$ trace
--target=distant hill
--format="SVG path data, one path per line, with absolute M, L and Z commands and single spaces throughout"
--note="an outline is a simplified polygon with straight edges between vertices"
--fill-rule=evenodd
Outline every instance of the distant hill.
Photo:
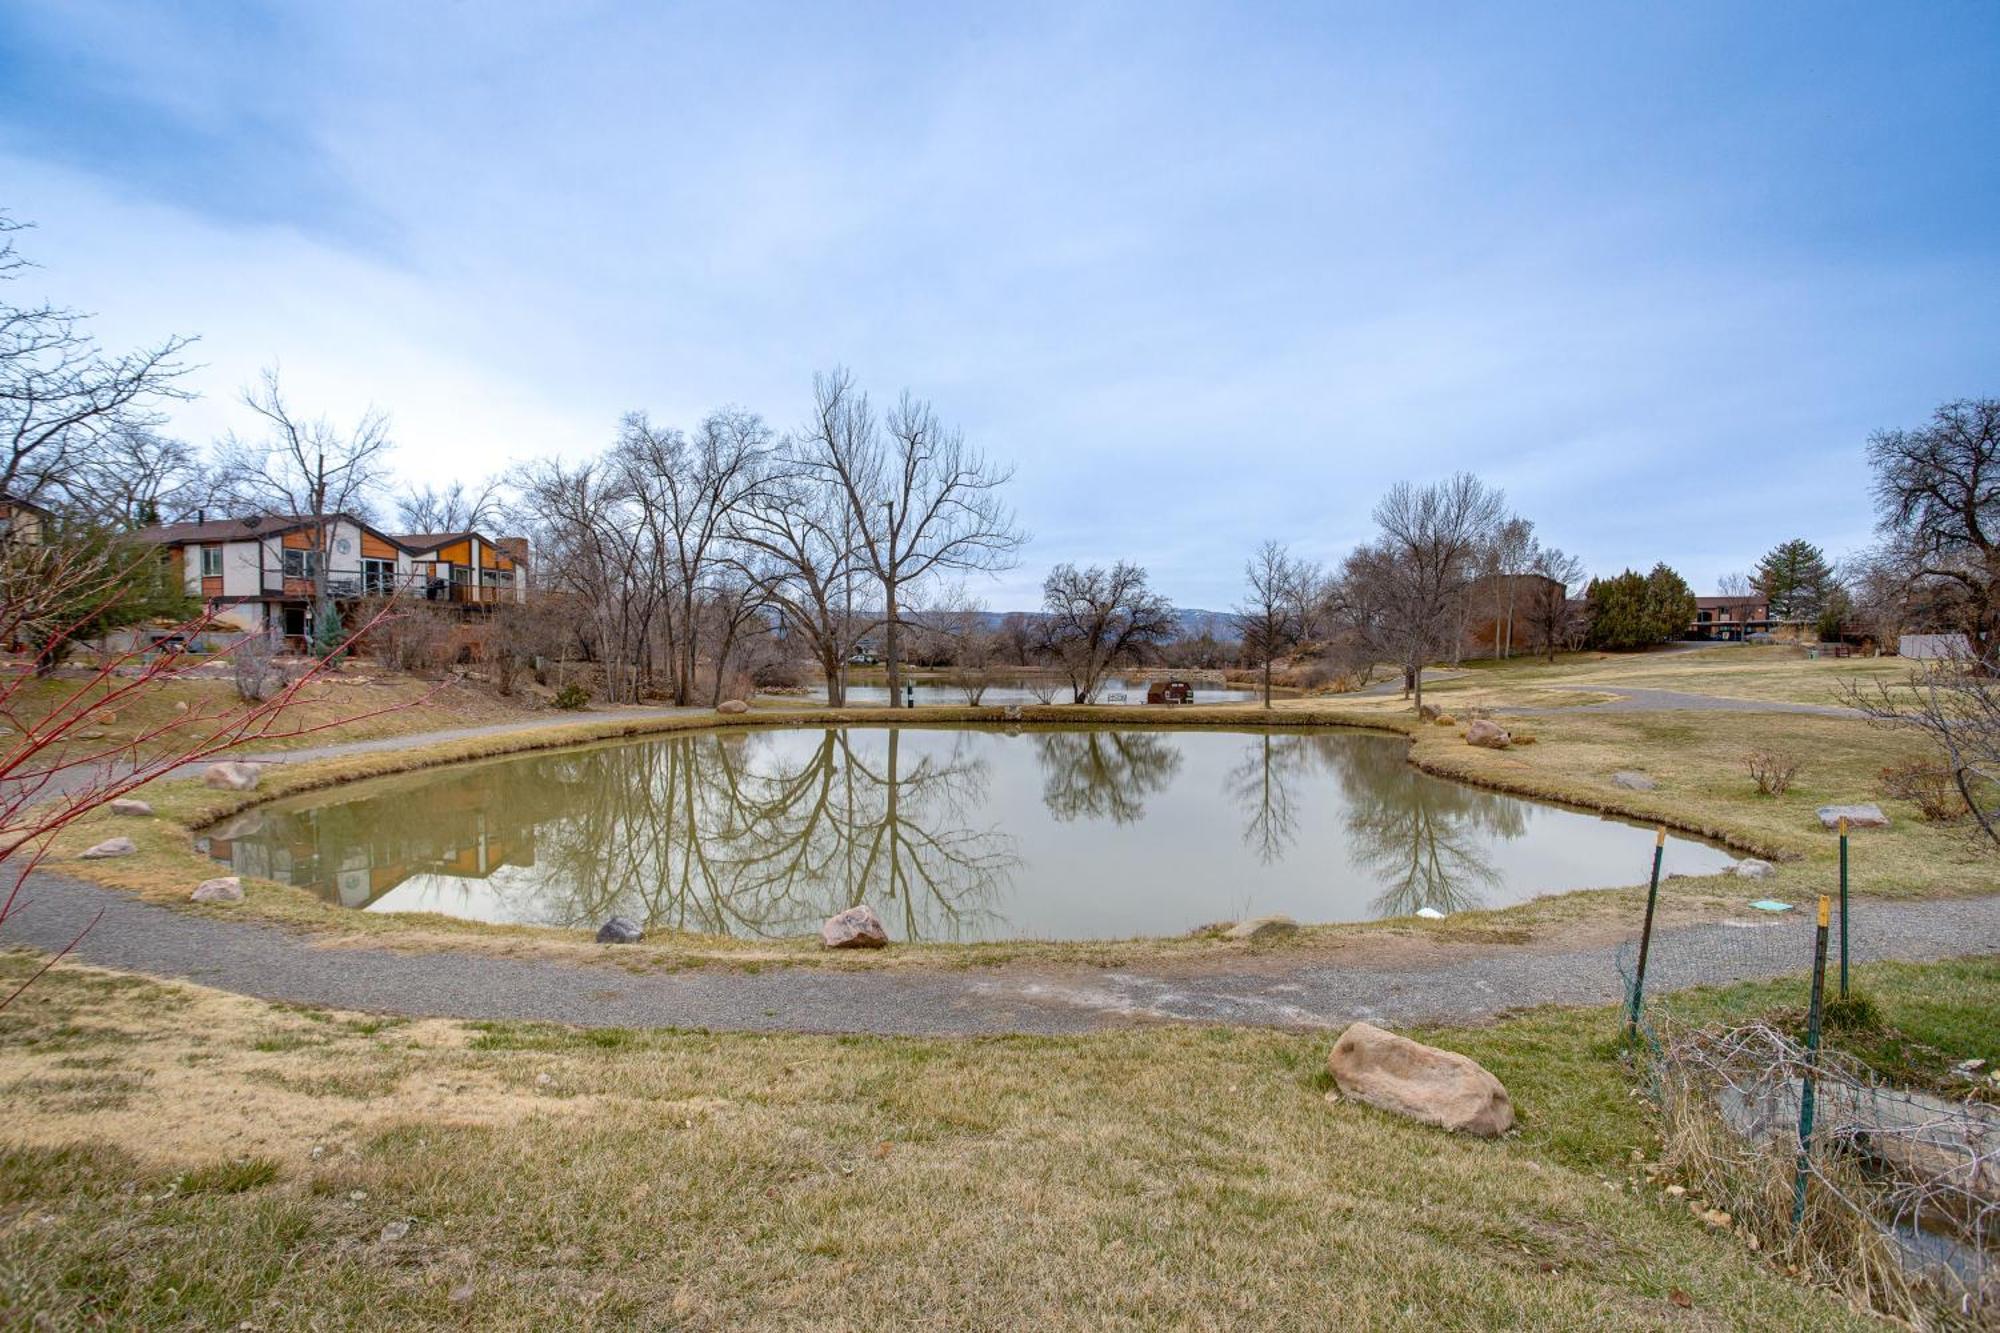
M 1239 637 L 1233 613 L 1196 608 L 1176 608 L 1180 634 L 1184 637 L 1197 637 L 1206 632 L 1220 642 L 1235 642 Z M 983 612 L 984 623 L 988 629 L 997 628 L 1006 616 L 1017 613 L 1004 611 Z M 1038 610 L 1022 610 L 1019 614 L 1031 621 L 1041 619 L 1045 613 Z

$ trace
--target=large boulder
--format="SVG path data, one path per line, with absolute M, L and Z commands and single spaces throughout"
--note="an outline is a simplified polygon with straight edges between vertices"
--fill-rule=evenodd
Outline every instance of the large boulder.
M 134 798 L 118 798 L 109 802 L 109 810 L 113 815 L 130 816 L 149 816 L 153 814 L 152 808 L 148 802 Z
M 627 918 L 614 915 L 605 921 L 596 934 L 596 942 L 603 944 L 630 944 L 639 942 L 643 937 L 643 932 L 639 926 Z
M 245 896 L 239 876 L 228 876 L 204 880 L 190 894 L 191 901 L 203 903 L 234 903 L 243 901 Z
M 257 787 L 261 774 L 258 766 L 234 762 L 220 762 L 209 766 L 204 772 L 204 782 L 211 788 L 239 791 L 249 791 Z
M 1864 804 L 1831 805 L 1819 807 L 1816 813 L 1825 828 L 1836 829 L 1842 817 L 1846 819 L 1850 828 L 1865 828 L 1888 827 L 1890 820 L 1877 804 Z
M 889 942 L 885 925 L 872 908 L 864 904 L 849 908 L 827 919 L 821 927 L 820 937 L 825 948 L 878 948 L 886 946 Z
M 739 715 L 749 712 L 749 707 L 745 701 L 734 699 L 728 699 L 718 704 L 716 710 L 719 714 L 730 715 Z
M 1746 858 L 1733 864 L 1726 873 L 1738 877 L 1762 880 L 1774 877 L 1778 871 L 1770 862 L 1754 858 Z
M 1290 917 L 1282 915 L 1268 915 L 1244 920 L 1237 923 L 1224 932 L 1224 937 L 1233 940 L 1267 941 L 1295 934 L 1299 929 L 1298 923 Z
M 1481 718 L 1473 721 L 1469 726 L 1466 733 L 1466 741 L 1470 745 L 1486 748 L 1505 749 L 1511 744 L 1511 738 L 1508 732 L 1490 719 Z
M 99 843 L 79 854 L 79 859 L 102 859 L 134 854 L 138 850 L 130 837 L 115 837 Z
M 1451 1130 L 1492 1138 L 1508 1131 L 1515 1119 L 1507 1089 L 1492 1075 L 1469 1057 L 1418 1043 L 1361 1021 L 1342 1032 L 1329 1057 L 1329 1070 L 1342 1094 L 1377 1108 Z
M 1645 773 L 1627 770 L 1615 772 L 1610 778 L 1613 785 L 1632 791 L 1647 792 L 1656 790 L 1658 783 Z

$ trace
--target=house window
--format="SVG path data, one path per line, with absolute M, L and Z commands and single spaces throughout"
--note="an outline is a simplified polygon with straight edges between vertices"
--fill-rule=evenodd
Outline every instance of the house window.
M 320 553 L 316 550 L 305 550 L 288 548 L 283 551 L 283 570 L 285 578 L 308 578 L 315 577 L 319 566 Z
M 202 547 L 200 553 L 200 573 L 202 578 L 220 578 L 223 574 L 223 549 L 219 546 Z
M 388 595 L 394 591 L 396 566 L 394 560 L 365 558 L 361 562 L 363 591 L 365 595 Z

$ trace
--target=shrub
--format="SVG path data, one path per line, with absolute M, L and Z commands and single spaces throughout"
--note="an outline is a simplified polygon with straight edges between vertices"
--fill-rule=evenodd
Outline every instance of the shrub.
M 1936 761 L 1916 760 L 1885 768 L 1880 773 L 1882 790 L 1890 797 L 1907 801 L 1917 806 L 1923 819 L 1930 822 L 1952 822 L 1968 813 L 1968 807 L 1949 767 Z
M 1880 1013 L 1872 998 L 1862 992 L 1850 992 L 1849 996 L 1829 999 L 1824 1002 L 1822 1010 L 1823 1026 L 1831 1031 L 1856 1033 L 1873 1031 L 1881 1027 Z
M 274 662 L 276 651 L 272 636 L 266 632 L 259 632 L 246 637 L 231 653 L 235 688 L 240 701 L 247 703 L 264 702 L 286 684 L 285 672 Z
M 1783 795 L 1802 769 L 1803 761 L 1798 755 L 1781 751 L 1762 750 L 1751 752 L 1746 758 L 1746 764 L 1760 794 L 1774 797 Z
M 555 708 L 567 711 L 581 710 L 587 706 L 590 700 L 590 693 L 579 684 L 571 683 L 563 686 L 556 694 L 552 702 Z

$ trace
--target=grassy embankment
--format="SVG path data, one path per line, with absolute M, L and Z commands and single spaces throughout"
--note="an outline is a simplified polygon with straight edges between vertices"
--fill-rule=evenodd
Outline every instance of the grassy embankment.
M 1670 674 L 1694 689 L 1711 670 L 1733 690 L 1760 689 L 1809 702 L 1829 701 L 1839 680 L 1885 676 L 1898 668 L 1864 660 L 1808 662 L 1788 649 L 1734 648 L 1707 653 L 1616 658 L 1588 655 L 1549 667 L 1529 661 L 1475 668 L 1426 692 L 1445 709 L 1532 707 L 1554 710 L 1508 721 L 1536 741 L 1501 753 L 1466 746 L 1462 726 L 1419 726 L 1396 697 L 1290 700 L 1267 712 L 1253 705 L 1171 709 L 1049 707 L 1024 710 L 1028 719 L 1109 724 L 1375 726 L 1411 735 L 1413 763 L 1438 774 L 1710 836 L 1774 860 L 1779 877 L 1756 885 L 1724 880 L 1676 880 L 1665 891 L 1665 921 L 1744 913 L 1748 897 L 1769 895 L 1801 901 L 1832 886 L 1836 846 L 1812 812 L 1829 801 L 1878 800 L 1893 815 L 1893 827 L 1855 835 L 1855 892 L 1890 897 L 1977 893 L 1993 889 L 1992 859 L 1962 829 L 1925 824 L 1912 806 L 1881 794 L 1880 769 L 1924 753 L 1919 742 L 1845 717 L 1693 711 L 1605 712 L 1577 703 Z M 176 904 L 214 867 L 192 850 L 189 830 L 262 801 L 340 783 L 541 748 L 715 725 L 713 716 L 699 712 L 652 721 L 585 715 L 574 726 L 430 745 L 270 770 L 261 791 L 249 796 L 210 791 L 188 781 L 158 783 L 146 793 L 161 817 L 149 822 L 98 815 L 67 834 L 57 852 L 70 855 L 115 830 L 135 837 L 141 856 L 60 866 Z M 712 960 L 756 966 L 773 960 L 845 967 L 993 964 L 1029 960 L 1118 966 L 1138 960 L 1225 958 L 1253 947 L 1204 939 L 1071 944 L 914 945 L 877 956 L 824 958 L 809 941 L 747 942 L 665 935 L 618 956 L 625 967 L 675 967 Z M 1430 923 L 1412 919 L 1314 928 L 1272 948 L 1315 951 L 1371 947 L 1387 935 L 1467 947 L 1630 928 L 1645 866 L 1632 867 L 1633 888 L 1566 895 Z M 514 953 L 588 951 L 584 934 L 343 911 L 294 888 L 252 881 L 247 905 L 217 911 L 257 914 L 355 938 L 414 947 L 474 947 Z M 1805 764 L 1793 787 L 1782 797 L 1758 796 L 1743 763 L 1747 750 L 1792 750 Z M 785 704 L 757 710 L 751 725 L 812 725 L 827 721 L 881 722 L 884 709 L 829 710 Z M 912 725 L 1000 720 L 998 708 L 933 707 L 898 715 Z M 1621 768 L 1645 771 L 1660 784 L 1653 793 L 1627 791 L 1609 780 Z M 1584 696 L 1551 686 L 1587 684 Z
M 347 664 L 304 686 L 295 702 L 272 721 L 272 731 L 304 734 L 261 737 L 243 747 L 257 753 L 407 735 L 418 732 L 509 722 L 534 715 L 525 698 L 501 699 L 489 688 L 453 679 L 433 682 Z M 58 757 L 102 753 L 193 715 L 206 717 L 241 708 L 232 682 L 222 678 L 190 678 L 164 682 L 118 705 L 109 716 L 89 721 L 70 731 L 70 739 L 54 749 Z M 15 720 L 34 726 L 85 683 L 77 669 L 66 669 L 64 675 L 24 683 L 14 701 Z M 203 734 L 195 722 L 139 747 L 144 758 L 180 750 Z M 95 713 L 108 693 L 125 681 L 88 685 L 79 706 Z M 12 742 L 13 728 L 0 724 L 0 741 Z M 102 733 L 89 740 L 77 739 L 79 733 Z
M 1826 1297 L 1787 1283 L 1737 1237 L 1709 1229 L 1639 1175 L 1656 1141 L 1611 1040 L 1617 1017 L 1605 1009 L 1536 1011 L 1481 1029 L 1419 1034 L 1473 1054 L 1509 1084 L 1521 1112 L 1518 1135 L 1494 1144 L 1456 1138 L 1325 1097 L 1327 1036 L 1194 1028 L 1138 1029 L 1090 1037 L 932 1040 L 743 1036 L 389 1020 L 280 1006 L 65 966 L 0 1018 L 0 1083 L 8 1109 L 0 1165 L 0 1304 L 14 1323 L 42 1310 L 60 1327 L 405 1327 L 736 1326 L 761 1320 L 851 1326 L 1287 1326 L 1635 1328 L 1677 1323 L 1765 1329 L 1845 1327 L 1853 1318 Z M 2000 1054 L 1989 1018 L 2000 1004 L 2000 962 L 1862 968 L 1889 1022 L 1930 1051 L 1926 1067 Z M 1798 1003 L 1800 980 L 1684 996 L 1682 1013 L 1741 1016 Z M 3 955 L 0 978 L 21 975 L 29 960 Z

